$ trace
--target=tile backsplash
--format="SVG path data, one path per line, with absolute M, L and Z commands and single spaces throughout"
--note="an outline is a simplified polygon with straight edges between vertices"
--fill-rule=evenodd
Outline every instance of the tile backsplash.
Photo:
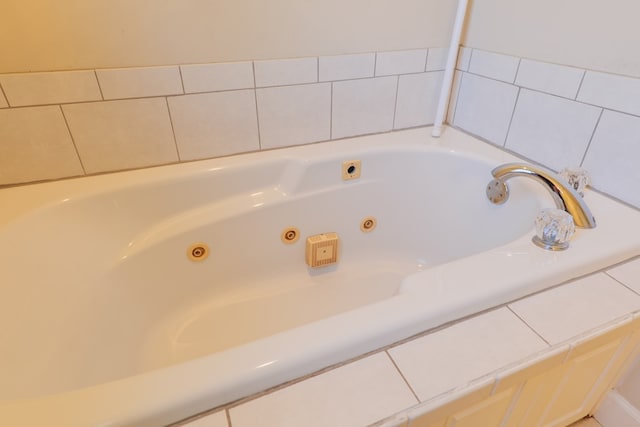
M 0 186 L 174 163 L 433 124 L 447 48 L 433 48 L 333 56 L 136 68 L 0 74 Z M 640 155 L 640 79 L 553 64 L 469 48 L 461 48 L 448 121 L 459 128 L 552 169 L 582 165 L 592 174 L 593 187 L 640 208 L 640 168 L 635 167 Z
M 581 166 L 589 171 L 595 188 L 640 208 L 640 169 L 636 166 L 640 157 L 640 79 L 547 63 L 463 47 L 459 57 L 455 93 L 449 120 L 455 126 L 490 142 L 557 171 L 567 166 Z
M 206 64 L 185 64 L 172 66 L 8 74 L 0 74 L 0 186 L 145 167 L 308 143 L 432 124 L 439 92 L 446 48 L 424 49 L 348 55 Z

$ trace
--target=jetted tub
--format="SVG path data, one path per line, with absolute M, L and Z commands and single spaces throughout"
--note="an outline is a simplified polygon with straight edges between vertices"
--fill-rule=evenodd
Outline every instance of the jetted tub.
M 493 167 L 516 158 L 451 128 L 435 141 L 426 128 L 267 152 L 0 190 L 0 347 L 0 425 L 156 425 L 167 424 L 357 356 L 453 320 L 487 309 L 640 254 L 640 213 L 589 190 L 585 198 L 599 224 L 594 230 L 578 230 L 566 252 L 548 252 L 531 244 L 534 217 L 544 207 L 554 206 L 549 193 L 537 182 L 523 178 L 510 179 L 511 199 L 501 207 L 491 204 L 484 194 Z M 335 231 L 339 241 L 338 264 L 312 269 L 305 264 L 306 237 Z M 343 180 L 343 163 L 360 160 L 360 178 Z M 194 247 L 209 248 L 208 257 L 189 258 Z M 297 230 L 298 241 L 288 242 L 281 235 Z M 360 227 L 364 219 L 373 219 L 376 226 L 364 231 Z

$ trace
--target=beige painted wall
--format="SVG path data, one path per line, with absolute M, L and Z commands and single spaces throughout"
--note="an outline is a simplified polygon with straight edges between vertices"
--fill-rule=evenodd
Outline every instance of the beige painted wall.
M 158 65 L 295 57 L 442 46 L 447 45 L 456 2 L 449 0 L 139 0 L 3 0 L 0 12 L 0 73 L 14 72 Z
M 640 77 L 640 57 L 637 53 L 640 45 L 640 31 L 638 21 L 640 14 L 640 1 L 633 0 L 471 0 L 466 37 L 463 42 L 467 46 L 549 62 L 574 66 L 632 76 Z

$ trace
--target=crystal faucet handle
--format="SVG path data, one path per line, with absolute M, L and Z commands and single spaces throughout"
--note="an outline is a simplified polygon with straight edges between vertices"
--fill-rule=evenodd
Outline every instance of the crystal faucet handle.
M 575 231 L 575 225 L 572 216 L 564 210 L 548 208 L 550 209 L 543 209 L 537 216 L 535 220 L 536 235 L 532 240 L 536 245 L 545 249 L 557 251 L 569 248 L 569 241 Z
M 577 167 L 568 167 L 561 170 L 559 174 L 569 183 L 571 187 L 583 197 L 585 188 L 591 184 L 591 179 L 589 173 L 585 169 Z

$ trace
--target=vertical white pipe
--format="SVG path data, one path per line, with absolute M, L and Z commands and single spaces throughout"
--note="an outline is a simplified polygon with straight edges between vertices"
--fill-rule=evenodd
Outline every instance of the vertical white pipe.
M 432 132 L 432 137 L 440 137 L 444 118 L 450 98 L 460 41 L 467 9 L 468 0 L 459 0 L 450 43 L 442 84 L 439 100 Z

